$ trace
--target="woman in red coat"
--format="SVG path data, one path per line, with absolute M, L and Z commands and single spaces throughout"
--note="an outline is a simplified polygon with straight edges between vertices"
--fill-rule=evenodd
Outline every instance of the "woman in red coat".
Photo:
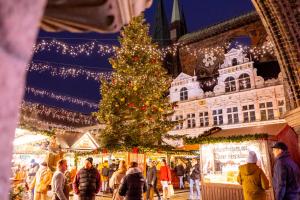
M 162 166 L 160 168 L 160 177 L 163 193 L 163 199 L 169 199 L 170 197 L 169 193 L 168 192 L 168 185 L 171 184 L 171 172 L 169 166 L 167 164 L 165 159 L 163 159 L 162 162 Z

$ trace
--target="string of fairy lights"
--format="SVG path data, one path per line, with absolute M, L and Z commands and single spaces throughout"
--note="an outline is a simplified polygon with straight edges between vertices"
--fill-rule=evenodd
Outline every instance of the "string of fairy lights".
M 85 100 L 78 98 L 65 95 L 58 94 L 54 92 L 45 90 L 32 87 L 27 87 L 26 86 L 25 91 L 34 95 L 35 96 L 46 97 L 60 101 L 67 102 L 83 106 L 86 106 L 90 108 L 98 108 L 98 104 L 87 100 Z
M 63 79 L 70 78 L 85 77 L 86 80 L 92 80 L 97 81 L 99 82 L 101 77 L 107 80 L 109 80 L 111 76 L 112 72 L 111 69 L 108 69 L 100 71 L 96 71 L 94 70 L 98 68 L 93 68 L 93 70 L 89 69 L 87 66 L 73 65 L 61 63 L 57 63 L 41 61 L 37 60 L 38 61 L 33 61 L 27 65 L 27 71 L 30 72 L 34 72 L 41 73 L 46 72 L 50 74 L 52 76 L 57 76 L 63 78 Z
M 63 55 L 69 55 L 74 57 L 84 55 L 89 56 L 93 54 L 98 54 L 102 56 L 114 54 L 118 48 L 116 45 L 107 44 L 103 44 L 97 40 L 93 41 L 90 41 L 78 44 L 69 44 L 63 41 L 52 39 L 46 40 L 44 39 L 38 42 L 33 48 L 33 53 L 39 53 L 45 51 L 54 51 Z M 212 47 L 200 48 L 193 48 L 189 45 L 184 44 L 179 42 L 159 49 L 160 52 L 163 58 L 164 57 L 169 54 L 174 55 L 176 54 L 178 48 L 184 51 L 191 56 L 198 58 L 203 56 L 208 53 L 212 53 L 220 54 L 224 53 L 224 49 L 234 45 L 235 47 L 240 48 L 246 53 L 250 53 L 253 57 L 253 59 L 258 59 L 262 57 L 267 54 L 274 55 L 274 46 L 272 42 L 268 41 L 261 46 L 257 46 L 253 47 L 245 46 L 238 42 L 230 43 L 226 43 L 216 46 Z M 157 51 L 157 49 L 148 49 L 148 47 L 142 47 L 148 50 L 153 51 Z M 137 46 L 140 44 L 136 44 Z
M 77 112 L 73 112 L 60 108 L 56 108 L 43 105 L 43 104 L 22 101 L 21 108 L 22 114 L 23 112 L 26 117 L 27 113 L 31 114 L 40 115 L 46 117 L 53 118 L 53 119 L 66 121 L 78 124 L 87 125 L 92 125 L 97 124 L 97 122 L 95 118 L 91 115 L 85 115 Z

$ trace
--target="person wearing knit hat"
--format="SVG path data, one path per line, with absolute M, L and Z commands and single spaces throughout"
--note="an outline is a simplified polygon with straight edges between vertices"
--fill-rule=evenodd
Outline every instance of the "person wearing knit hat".
M 101 180 L 100 175 L 97 169 L 93 167 L 93 158 L 89 157 L 85 160 L 84 166 L 83 168 L 79 170 L 75 177 L 73 184 L 73 189 L 75 194 L 78 195 L 78 200 L 95 200 L 95 195 L 99 192 L 101 185 Z
M 249 151 L 248 158 L 247 159 L 247 163 L 257 163 L 257 157 L 255 152 L 253 151 Z
M 275 158 L 273 178 L 273 186 L 276 200 L 299 200 L 300 198 L 300 171 L 298 166 L 292 159 L 288 151 L 288 147 L 285 143 L 281 142 L 277 142 L 272 146 L 274 158 Z
M 93 164 L 93 158 L 92 157 L 88 157 L 86 160 L 90 162 L 90 164 Z
M 266 194 L 265 189 L 266 191 L 269 187 L 269 182 L 263 170 L 256 165 L 257 161 L 257 156 L 255 152 L 253 151 L 249 151 L 248 154 L 247 160 L 247 164 L 241 165 L 239 168 L 239 173 L 237 178 L 237 182 L 241 185 L 242 185 L 243 191 L 244 200 L 266 200 Z

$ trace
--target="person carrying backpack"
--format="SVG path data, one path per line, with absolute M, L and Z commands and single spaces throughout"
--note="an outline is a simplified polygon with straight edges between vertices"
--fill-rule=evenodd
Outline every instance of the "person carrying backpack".
M 107 192 L 108 187 L 109 175 L 109 165 L 107 160 L 105 160 L 104 163 L 103 162 L 100 166 L 99 164 L 99 171 L 101 176 L 102 184 L 102 190 L 103 192 Z

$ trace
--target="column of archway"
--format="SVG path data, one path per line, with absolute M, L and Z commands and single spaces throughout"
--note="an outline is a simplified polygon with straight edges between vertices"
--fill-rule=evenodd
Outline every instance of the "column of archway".
M 7 200 L 8 198 L 10 184 L 9 179 L 11 175 L 11 163 L 13 139 L 18 116 L 18 112 L 23 95 L 26 72 L 26 65 L 30 59 L 33 45 L 35 41 L 38 30 L 39 23 L 44 9 L 45 0 L 0 0 L 0 33 L 1 37 L 0 44 L 0 89 L 1 93 L 0 104 L 0 155 L 1 159 L 0 166 L 0 200 Z
M 300 5 L 299 1 L 279 0 L 252 0 L 253 3 L 260 17 L 267 32 L 275 46 L 275 52 L 283 74 L 284 79 L 284 83 L 288 98 L 287 99 L 289 112 L 285 116 L 285 118 L 289 124 L 297 131 L 300 137 L 300 19 L 299 15 L 300 9 Z

